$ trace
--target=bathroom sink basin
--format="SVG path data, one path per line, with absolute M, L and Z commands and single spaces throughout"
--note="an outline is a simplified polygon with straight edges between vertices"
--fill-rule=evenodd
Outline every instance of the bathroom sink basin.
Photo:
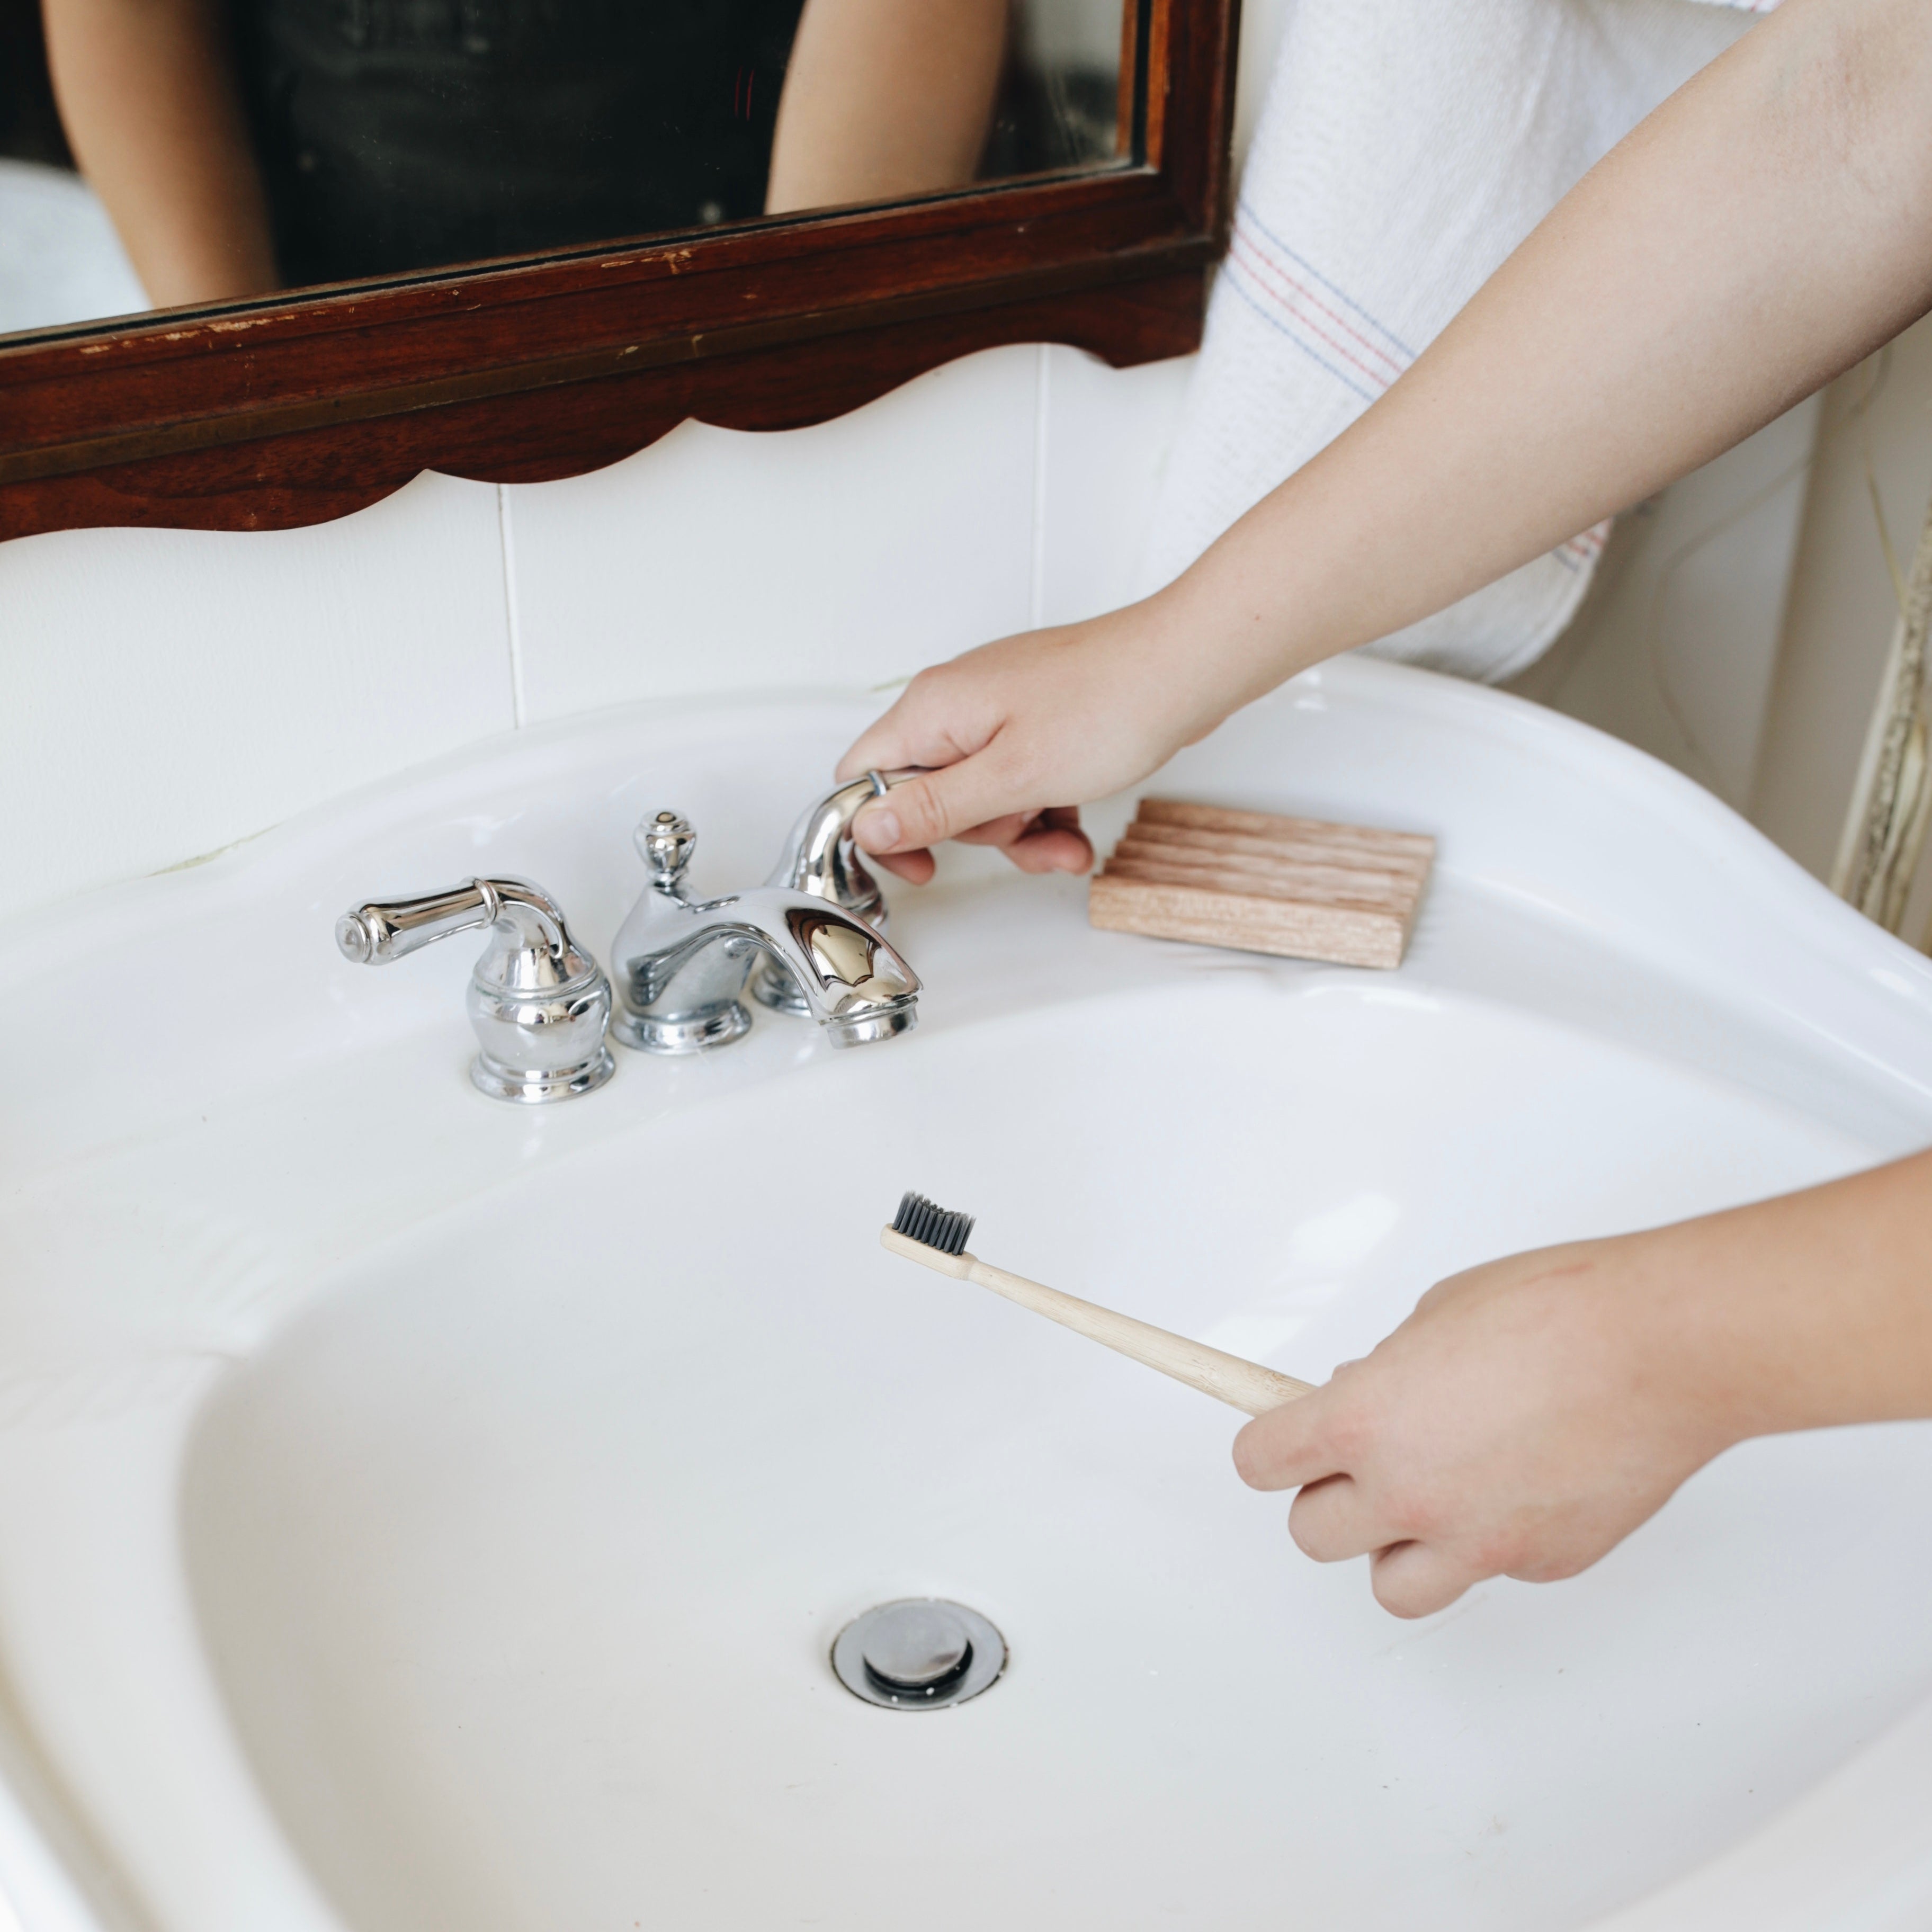
M 1722 1088 L 1472 1003 L 1260 971 L 1135 994 L 968 1028 L 784 1083 L 760 1106 L 656 1122 L 404 1237 L 361 1262 L 211 1399 L 187 1458 L 183 1517 L 192 1586 L 231 1711 L 277 1810 L 352 1924 L 375 1928 L 822 1924 L 951 1928 L 1268 1923 L 1290 1888 L 1316 1924 L 1550 1927 L 1658 1879 L 1816 1780 L 1870 1726 L 1932 1683 L 1932 1548 L 1834 1517 L 1847 1490 L 1932 1492 L 1932 1431 L 1866 1432 L 1751 1449 L 1590 1576 L 1562 1592 L 1492 1586 L 1433 1628 L 1408 1632 L 1372 1606 L 1360 1571 L 1318 1570 L 1284 1537 L 1280 1501 L 1244 1493 L 1227 1466 L 1234 1413 L 880 1250 L 870 1237 L 906 1181 L 983 1209 L 980 1247 L 1184 1330 L 1318 1377 L 1400 1320 L 1420 1286 L 1486 1255 L 1781 1188 L 1857 1162 L 1856 1144 Z M 1012 1646 L 1006 1679 L 972 1706 L 909 1718 L 860 1704 L 825 1667 L 837 1630 L 872 1602 L 946 1595 L 988 1613 Z
M 927 986 L 911 1037 L 843 1054 L 776 1016 L 713 1055 L 624 1061 L 602 1093 L 536 1114 L 490 1103 L 464 1082 L 464 953 L 374 983 L 332 957 L 329 916 L 354 899 L 489 867 L 542 877 L 601 951 L 637 886 L 628 825 L 662 804 L 692 814 L 711 884 L 752 879 L 865 710 L 844 702 L 635 712 L 486 750 L 294 825 L 214 866 L 104 896 L 60 914 L 59 946 L 145 1016 L 112 1054 L 10 1111 L 0 1151 L 0 1880 L 28 1932 L 356 1932 L 1033 1927 L 1674 1928 L 1918 1925 L 1932 1907 L 1922 1821 L 1932 1796 L 1932 1548 L 1909 1525 L 1932 1490 L 1932 1424 L 1832 1432 L 1748 1444 L 1720 1459 L 1594 1570 L 1558 1586 L 1488 1583 L 1438 1617 L 1402 1624 L 1374 1606 L 1361 1565 L 1313 1566 L 1227 1461 L 1236 1414 L 984 1294 L 893 1258 L 875 1236 L 907 1188 L 976 1214 L 985 1258 L 1312 1380 L 1373 1345 L 1442 1274 L 1514 1248 L 1665 1220 L 1845 1172 L 1924 1143 L 1932 1126 L 1932 974 L 1682 780 L 1567 722 L 1415 673 L 1352 664 L 1301 682 L 1186 755 L 1148 789 L 1433 830 L 1443 856 L 1406 965 L 1358 973 L 1092 932 L 1076 880 L 1023 880 L 965 854 L 933 890 L 895 893 L 892 935 Z M 1004 1675 L 956 1708 L 886 1710 L 851 1695 L 828 1660 L 840 1630 L 874 1604 L 930 1596 L 981 1612 L 1008 1646 Z M 192 944 L 242 964 L 230 1025 L 196 1012 Z M 26 934 L 0 940 L 0 982 L 28 982 Z

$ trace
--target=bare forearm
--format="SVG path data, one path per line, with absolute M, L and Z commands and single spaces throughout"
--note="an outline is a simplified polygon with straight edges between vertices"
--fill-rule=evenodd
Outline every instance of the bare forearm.
M 1582 182 L 1380 404 L 1238 524 L 1166 596 L 1177 632 L 1221 640 L 1218 706 L 1224 713 L 1317 658 L 1381 636 L 1440 608 L 1708 460 L 1859 358 L 1932 305 L 1932 10 L 1927 0 L 1786 0 L 1783 8 L 1666 104 Z
M 879 200 L 963 185 L 973 179 L 985 141 L 1004 50 L 1006 0 L 808 0 L 794 42 L 779 110 L 766 200 L 770 213 Z
M 1650 1266 L 1676 1286 L 1684 1346 L 1697 1359 L 1708 1399 L 1726 1418 L 1726 1432 L 1738 1437 L 1814 1427 L 1932 1416 L 1932 1154 L 1924 1154 L 1837 1182 L 1633 1239 Z
M 49 59 L 65 128 L 82 170 L 106 206 L 150 298 L 162 308 L 227 298 L 266 291 L 277 284 L 266 200 L 236 93 L 219 0 L 45 0 Z

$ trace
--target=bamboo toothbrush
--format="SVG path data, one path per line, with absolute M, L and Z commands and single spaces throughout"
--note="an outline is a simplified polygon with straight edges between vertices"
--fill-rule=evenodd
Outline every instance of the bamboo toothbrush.
M 908 1192 L 903 1198 L 892 1223 L 881 1231 L 881 1243 L 889 1250 L 954 1278 L 970 1280 L 1251 1415 L 1260 1414 L 1312 1392 L 1313 1385 L 989 1265 L 964 1250 L 973 1217 L 941 1209 L 920 1194 Z

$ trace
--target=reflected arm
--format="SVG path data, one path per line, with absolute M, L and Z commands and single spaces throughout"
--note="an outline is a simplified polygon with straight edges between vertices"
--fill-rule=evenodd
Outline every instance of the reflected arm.
M 66 133 L 82 170 L 105 205 L 150 298 L 158 308 L 194 304 L 260 293 L 278 286 L 266 198 L 243 116 L 226 44 L 226 25 L 220 0 L 43 0 L 50 65 Z
M 1006 46 L 1008 0 L 807 0 L 792 50 L 778 110 L 766 205 L 770 213 L 888 199 L 964 185 L 974 180 L 986 140 Z

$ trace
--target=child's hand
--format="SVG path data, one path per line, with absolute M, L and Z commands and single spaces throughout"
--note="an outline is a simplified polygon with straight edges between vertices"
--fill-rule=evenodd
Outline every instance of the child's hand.
M 1535 1252 L 1478 1267 L 1432 1288 L 1411 1316 L 1364 1360 L 1342 1365 L 1327 1386 L 1244 1427 L 1234 1447 L 1239 1473 L 1258 1489 L 1301 1488 L 1288 1518 L 1294 1541 L 1318 1562 L 1370 1556 L 1374 1594 L 1394 1614 L 1418 1617 L 1444 1608 L 1476 1582 L 1500 1574 L 1529 1581 L 1556 1580 L 1588 1568 L 1652 1514 L 1692 1472 L 1744 1434 L 1672 1313 L 1686 1294 L 1684 1238 L 1693 1225 Z
M 1006 638 L 920 673 L 892 709 L 860 738 L 838 767 L 841 779 L 909 765 L 935 768 L 866 808 L 854 822 L 856 843 L 890 869 L 920 884 L 932 875 L 931 847 L 947 838 L 998 846 L 1023 871 L 1087 871 L 1093 849 L 1079 827 L 1077 806 L 1130 785 L 1220 720 L 1202 680 L 1191 694 L 1162 662 L 1164 625 L 1154 602 L 1087 622 Z

